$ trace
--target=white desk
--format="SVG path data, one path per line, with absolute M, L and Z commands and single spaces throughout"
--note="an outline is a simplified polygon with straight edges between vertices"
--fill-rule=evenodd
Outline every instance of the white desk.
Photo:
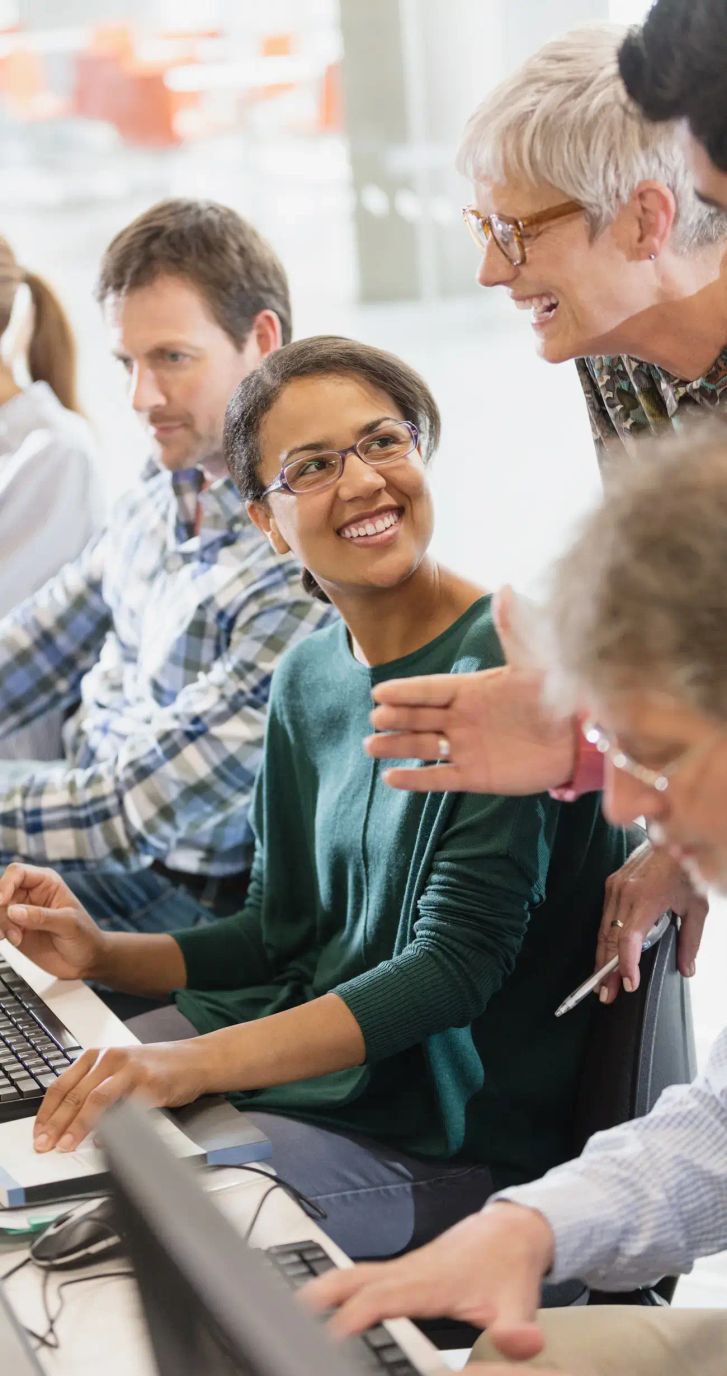
M 57 1328 L 61 1346 L 56 1353 L 41 1349 L 38 1355 L 47 1376 L 155 1376 L 155 1367 L 149 1351 L 134 1282 L 121 1278 L 92 1280 L 64 1291 L 64 1307 Z M 22 957 L 7 942 L 0 942 L 0 952 L 42 996 L 83 1045 L 131 1045 L 136 1039 L 91 990 L 79 982 L 57 982 Z M 267 1246 L 310 1238 L 321 1240 L 342 1265 L 350 1265 L 347 1258 L 282 1190 L 277 1190 L 266 1200 L 251 1239 L 252 1245 Z M 31 1264 L 7 1281 L 6 1294 L 21 1321 L 42 1334 L 47 1326 L 41 1299 L 42 1274 Z M 211 1196 L 230 1221 L 244 1234 L 267 1183 L 257 1177 L 240 1172 L 240 1182 Z M 426 1373 L 442 1370 L 438 1351 L 407 1320 L 390 1323 L 391 1331 L 413 1361 Z M 57 1285 L 64 1280 L 127 1266 L 123 1256 L 89 1268 L 52 1273 L 47 1296 L 54 1313 Z M 6 1271 L 26 1252 L 26 1244 L 17 1245 L 0 1244 L 0 1274 Z

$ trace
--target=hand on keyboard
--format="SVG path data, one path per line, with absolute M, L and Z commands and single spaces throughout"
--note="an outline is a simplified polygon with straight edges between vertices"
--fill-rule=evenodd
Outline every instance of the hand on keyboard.
M 100 967 L 107 936 L 94 922 L 67 886 L 53 870 L 13 862 L 4 872 L 0 881 L 0 933 L 33 962 L 57 978 L 91 978 Z
M 487 1327 L 494 1346 L 510 1359 L 523 1361 L 542 1350 L 543 1337 L 535 1322 L 541 1279 L 552 1263 L 553 1241 L 550 1227 L 539 1213 L 513 1204 L 498 1202 L 481 1213 L 469 1217 L 422 1248 L 388 1262 L 360 1264 L 350 1269 L 330 1271 L 303 1288 L 301 1296 L 315 1311 L 340 1310 L 331 1320 L 331 1329 L 341 1337 L 364 1331 L 380 1320 L 401 1317 L 453 1317 L 481 1328 Z
M 147 1107 L 176 1107 L 190 1103 L 208 1091 L 209 1053 L 206 1038 L 194 1037 L 182 1042 L 87 1050 L 48 1089 L 38 1112 L 34 1127 L 34 1145 L 37 1151 L 48 1151 L 56 1147 L 64 1151 L 74 1150 L 95 1126 L 102 1112 L 119 1100 L 131 1097 L 139 1098 Z

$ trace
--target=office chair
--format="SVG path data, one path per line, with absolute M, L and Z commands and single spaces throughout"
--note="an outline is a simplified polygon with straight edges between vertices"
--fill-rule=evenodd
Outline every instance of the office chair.
M 696 1076 L 696 1059 L 688 982 L 679 974 L 676 963 L 677 919 L 673 916 L 671 924 L 657 945 L 641 956 L 639 989 L 630 996 L 621 991 L 614 1004 L 595 1006 L 580 1076 L 573 1121 L 572 1156 L 579 1156 L 591 1135 L 648 1113 L 666 1086 L 689 1082 Z M 666 1277 L 651 1287 L 625 1292 L 590 1291 L 576 1281 L 552 1287 L 547 1301 L 560 1305 L 605 1303 L 655 1305 L 671 1303 L 678 1278 Z M 471 1325 L 453 1320 L 419 1320 L 419 1325 L 437 1348 L 470 1346 L 479 1334 Z M 629 851 L 633 850 L 647 838 L 640 825 L 628 828 Z
M 696 1059 L 688 982 L 678 972 L 676 958 L 678 923 L 675 917 L 659 943 L 641 957 L 639 989 L 632 995 L 621 993 L 614 1004 L 595 1008 L 582 1070 L 573 1126 L 573 1154 L 579 1154 L 589 1138 L 596 1132 L 647 1114 L 666 1086 L 690 1082 L 696 1074 Z M 654 1304 L 671 1302 L 677 1279 L 669 1276 L 650 1288 L 624 1293 L 592 1291 L 587 1303 Z

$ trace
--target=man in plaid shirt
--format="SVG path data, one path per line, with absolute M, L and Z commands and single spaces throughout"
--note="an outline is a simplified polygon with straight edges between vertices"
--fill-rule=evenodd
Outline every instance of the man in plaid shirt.
M 139 480 L 117 505 L 104 532 L 77 558 L 0 624 L 0 737 L 58 707 L 72 712 L 64 729 L 64 760 L 0 763 L 0 865 L 19 857 L 61 869 L 88 910 L 111 925 L 162 931 L 240 907 L 253 847 L 247 808 L 260 759 L 270 678 L 282 651 L 328 619 L 331 611 L 302 591 L 299 566 L 276 556 L 248 519 L 220 455 L 225 407 L 239 381 L 267 354 L 291 338 L 290 304 L 285 273 L 275 255 L 254 229 L 229 208 L 210 202 L 170 200 L 150 209 L 114 238 L 102 261 L 98 290 L 117 357 L 129 375 L 130 402 L 153 436 L 154 452 Z

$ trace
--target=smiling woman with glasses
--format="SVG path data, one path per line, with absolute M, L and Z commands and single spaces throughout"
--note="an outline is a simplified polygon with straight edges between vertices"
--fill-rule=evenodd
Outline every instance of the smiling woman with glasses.
M 385 787 L 383 767 L 363 753 L 374 686 L 393 675 L 453 674 L 496 666 L 502 659 L 488 593 L 439 563 L 432 554 L 433 507 L 427 469 L 439 436 L 439 413 L 428 387 L 412 369 L 391 355 L 344 338 L 303 339 L 271 355 L 239 387 L 227 412 L 224 452 L 252 519 L 281 557 L 281 577 L 291 554 L 306 568 L 311 590 L 335 604 L 341 619 L 289 651 L 273 678 L 262 766 L 254 805 L 255 857 L 247 900 L 237 916 L 159 941 L 141 936 L 115 953 L 104 936 L 104 981 L 175 993 L 177 1028 L 189 1039 L 168 1044 L 170 1010 L 147 1014 L 142 1039 L 167 1045 L 88 1055 L 88 1074 L 68 1085 L 70 1099 L 43 1111 L 43 1130 L 52 1146 L 61 1127 L 80 1135 L 92 1126 L 96 1085 L 111 1098 L 137 1088 L 156 1103 L 183 1102 L 212 1089 L 231 1093 L 273 1142 L 273 1164 L 311 1198 L 324 1198 L 327 1231 L 353 1256 L 389 1255 L 424 1241 L 483 1202 L 497 1182 L 525 1179 L 564 1156 L 590 1010 L 583 1006 L 563 1025 L 553 1010 L 590 967 L 607 876 L 625 858 L 625 834 L 602 820 L 596 795 L 568 808 L 550 798 L 401 793 Z M 446 760 L 450 743 L 434 736 L 431 755 Z M 244 706 L 237 721 L 241 738 L 248 730 Z M 263 695 L 266 670 L 253 666 Z
M 316 446 L 302 446 L 296 457 L 290 456 L 276 478 L 264 491 L 262 497 L 277 491 L 285 491 L 295 494 L 321 490 L 339 481 L 347 455 L 355 453 L 361 461 L 375 467 L 380 467 L 407 457 L 416 451 L 419 438 L 417 427 L 410 422 L 387 418 L 373 422 L 368 434 L 344 450 L 319 451 Z
M 505 257 L 513 266 L 520 267 L 527 261 L 526 244 L 528 239 L 535 238 L 542 227 L 552 222 L 583 212 L 585 208 L 577 201 L 569 200 L 560 204 L 520 218 L 499 214 L 483 214 L 474 206 L 463 207 L 462 213 L 465 223 L 476 245 L 482 252 L 486 251 L 490 238 L 494 241 Z
M 696 199 L 677 122 L 652 124 L 626 93 L 618 68 L 619 48 L 627 30 L 608 24 L 586 25 L 543 46 L 485 96 L 466 125 L 457 167 L 474 187 L 473 204 L 464 210 L 465 222 L 482 256 L 477 278 L 482 287 L 503 287 L 517 309 L 528 313 L 536 349 L 548 363 L 575 359 L 600 460 L 607 442 L 630 440 L 661 425 L 682 424 L 684 411 L 717 405 L 727 382 L 727 341 L 724 334 L 725 246 L 727 219 Z

